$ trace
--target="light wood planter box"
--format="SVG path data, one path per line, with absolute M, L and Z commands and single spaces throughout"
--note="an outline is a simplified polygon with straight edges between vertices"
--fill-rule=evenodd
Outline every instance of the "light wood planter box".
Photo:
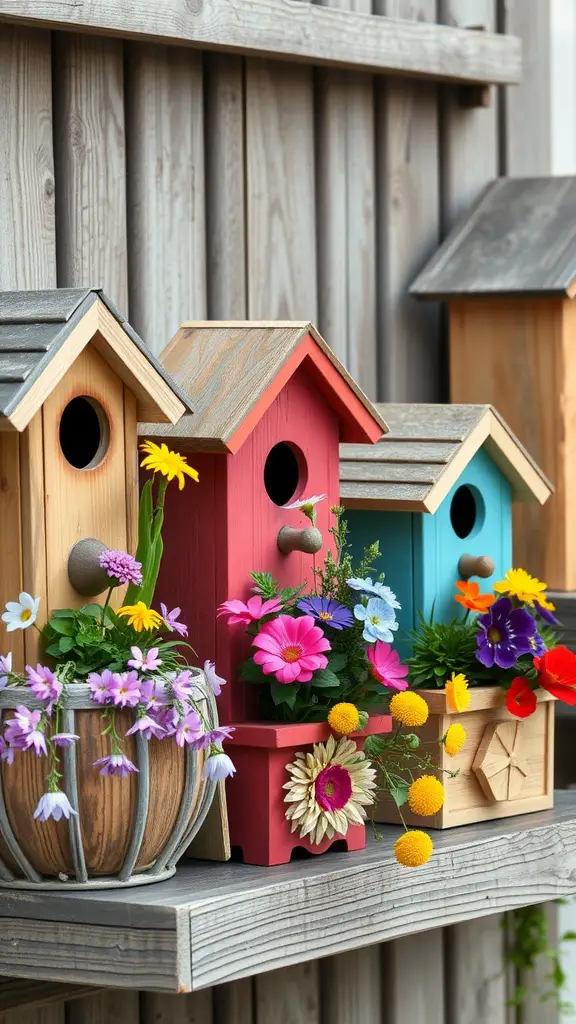
M 554 710 L 555 700 L 545 691 L 537 690 L 538 703 L 535 713 L 527 719 L 520 719 L 510 715 L 505 706 L 505 692 L 499 685 L 470 688 L 471 701 L 469 709 L 461 714 L 448 709 L 444 690 L 417 690 L 429 705 L 430 717 L 425 726 L 417 730 L 423 749 L 430 751 L 439 769 L 459 770 L 458 777 L 450 778 L 440 772 L 439 776 L 445 785 L 445 803 L 440 812 L 431 818 L 413 815 L 405 804 L 401 812 L 407 824 L 421 828 L 441 829 L 551 808 L 553 804 Z M 456 757 L 449 757 L 440 741 L 450 725 L 457 722 L 464 727 L 468 736 L 462 750 Z M 398 809 L 387 795 L 378 802 L 374 817 L 377 822 L 395 823 L 400 821 Z

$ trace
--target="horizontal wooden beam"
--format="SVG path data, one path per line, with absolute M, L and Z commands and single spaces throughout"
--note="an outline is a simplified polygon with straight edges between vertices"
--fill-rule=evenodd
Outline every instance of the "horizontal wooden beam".
M 340 10 L 296 0 L 116 0 L 10 0 L 0 0 L 0 20 L 61 29 L 160 41 L 167 43 L 333 66 L 471 84 L 517 84 L 521 79 L 521 41 L 514 37 L 413 21 L 404 21 Z
M 354 854 L 334 853 L 272 869 L 235 864 L 184 863 L 171 881 L 139 888 L 78 893 L 0 890 L 0 972 L 6 975 L 101 986 L 179 992 L 211 986 L 360 947 L 573 894 L 576 890 L 576 792 L 557 792 L 555 810 L 433 833 L 435 852 L 427 865 L 416 870 L 403 868 L 393 859 L 392 846 L 401 829 L 381 825 L 382 842 L 370 836 L 366 850 Z
M 94 994 L 100 990 L 90 985 L 67 985 L 55 982 L 14 979 L 0 980 L 0 1015 L 15 1009 L 30 1009 L 35 1007 Z

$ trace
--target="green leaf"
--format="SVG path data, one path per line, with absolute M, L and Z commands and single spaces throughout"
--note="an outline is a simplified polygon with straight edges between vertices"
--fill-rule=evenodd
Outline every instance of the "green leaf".
M 401 807 L 406 803 L 408 796 L 409 784 L 398 779 L 393 783 L 388 786 L 388 790 L 397 807 Z
M 148 564 L 151 541 L 151 528 L 153 516 L 153 476 L 146 483 L 142 489 L 139 506 L 138 529 L 138 544 L 135 559 L 140 562 L 144 573 Z M 140 586 L 131 583 L 126 593 L 125 604 L 135 604 L 140 598 Z
M 78 609 L 56 609 L 51 612 L 50 622 L 55 618 L 59 619 L 70 618 L 75 618 L 78 613 Z
M 294 708 L 300 687 L 295 684 L 286 684 L 272 683 L 270 686 L 270 691 L 273 702 L 277 706 L 285 704 L 292 709 Z
M 341 680 L 330 669 L 326 668 L 315 672 L 310 683 L 311 686 L 323 688 L 328 687 L 335 687 L 341 685 Z
M 258 683 L 266 682 L 266 678 L 263 673 L 261 667 L 254 663 L 253 659 L 248 659 L 240 666 L 240 674 L 243 679 L 249 682 Z
M 53 657 L 59 657 L 60 653 L 60 649 L 59 642 L 57 641 L 50 644 L 45 648 L 45 653 Z
M 51 630 L 55 633 L 65 637 L 72 637 L 75 632 L 74 625 L 70 619 L 57 618 L 49 623 Z
M 63 636 L 60 640 L 58 645 L 60 654 L 65 654 L 71 651 L 75 646 L 75 638 L 68 636 Z
M 328 659 L 328 666 L 331 671 L 335 673 L 342 671 L 346 666 L 348 662 L 348 658 L 346 654 L 340 653 L 332 654 Z
M 90 603 L 83 606 L 80 610 L 80 612 L 92 619 L 99 618 L 102 616 L 103 606 L 97 603 Z
M 370 757 L 380 757 L 385 751 L 387 749 L 388 743 L 387 739 L 381 735 L 373 735 L 367 737 L 364 744 L 364 752 Z

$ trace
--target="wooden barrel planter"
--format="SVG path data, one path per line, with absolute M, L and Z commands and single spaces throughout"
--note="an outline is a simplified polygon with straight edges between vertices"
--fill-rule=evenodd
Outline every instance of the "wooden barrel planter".
M 64 890 L 132 886 L 160 881 L 174 874 L 177 862 L 199 830 L 210 807 L 217 784 L 203 779 L 204 752 L 178 746 L 172 738 L 145 740 L 140 733 L 123 739 L 123 750 L 139 771 L 124 777 L 101 775 L 93 762 L 111 753 L 110 738 L 102 735 L 102 708 L 95 706 L 86 683 L 69 684 L 62 695 L 63 729 L 80 737 L 76 744 L 60 750 L 61 787 L 78 813 L 67 820 L 39 822 L 32 815 L 45 789 L 46 759 L 36 757 L 32 750 L 19 753 L 12 764 L 2 763 L 0 771 L 0 885 L 7 888 Z M 211 728 L 217 724 L 216 702 L 201 670 L 190 669 L 195 676 L 193 699 Z M 0 716 L 5 717 L 20 704 L 33 709 L 41 706 L 27 687 L 11 687 L 0 691 Z M 135 720 L 135 709 L 116 710 L 116 728 L 123 736 Z

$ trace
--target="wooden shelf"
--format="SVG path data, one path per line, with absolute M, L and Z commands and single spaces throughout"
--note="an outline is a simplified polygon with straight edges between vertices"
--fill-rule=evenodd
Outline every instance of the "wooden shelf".
M 128 38 L 145 39 L 256 56 L 271 57 L 367 71 L 392 73 L 474 85 L 515 84 L 521 80 L 522 63 L 521 40 L 506 35 L 339 10 L 295 0 L 216 0 L 196 5 L 183 0 L 91 0 L 0 0 L 0 20 L 66 30 L 118 35 Z
M 576 793 L 558 792 L 554 810 L 435 833 L 435 855 L 425 867 L 416 870 L 399 867 L 392 856 L 392 844 L 400 830 L 382 825 L 383 841 L 371 837 L 366 850 L 356 854 L 332 853 L 277 868 L 260 868 L 237 864 L 184 863 L 172 881 L 119 891 L 67 894 L 0 890 L 0 974 L 7 976 L 73 984 L 184 992 L 398 937 L 568 895 L 576 891 Z

